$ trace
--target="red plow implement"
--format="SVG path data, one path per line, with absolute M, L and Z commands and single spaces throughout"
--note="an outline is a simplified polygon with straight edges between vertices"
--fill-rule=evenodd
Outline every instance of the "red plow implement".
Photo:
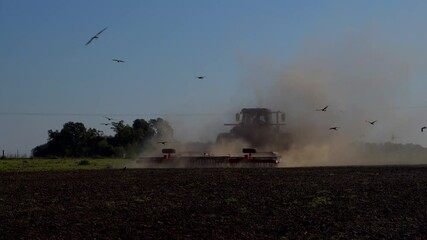
M 142 157 L 136 160 L 136 163 L 148 167 L 276 167 L 280 162 L 281 156 L 275 152 L 257 152 L 255 148 L 243 148 L 242 151 L 243 154 L 234 156 L 230 155 L 212 155 L 208 153 L 188 153 L 190 152 L 177 153 L 175 149 L 169 148 L 167 149 L 162 149 L 163 156 L 153 157 Z

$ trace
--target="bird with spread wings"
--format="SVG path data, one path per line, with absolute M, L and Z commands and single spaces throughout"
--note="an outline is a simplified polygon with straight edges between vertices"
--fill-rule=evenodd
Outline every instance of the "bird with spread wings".
M 316 109 L 316 111 L 324 111 L 325 112 L 327 110 L 328 106 L 329 105 L 325 106 L 325 107 L 320 109 Z
M 114 61 L 118 63 L 125 63 L 125 61 L 120 59 L 112 59 L 112 61 Z
M 100 34 L 105 31 L 108 27 L 105 27 L 105 28 L 98 32 L 97 34 L 92 37 L 91 38 L 85 45 L 89 45 L 94 39 L 98 39 Z
M 366 120 L 366 122 L 372 125 L 374 125 L 377 121 L 378 120 L 370 121 Z

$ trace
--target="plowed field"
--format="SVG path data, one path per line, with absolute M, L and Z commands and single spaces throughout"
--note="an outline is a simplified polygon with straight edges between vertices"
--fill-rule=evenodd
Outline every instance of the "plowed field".
M 274 168 L 210 169 L 140 169 L 114 170 L 24 172 L 18 173 L 0 173 L 0 239 L 7 239 L 204 239 L 403 239 L 427 239 L 427 167 L 423 166 L 407 167 L 350 167 L 328 168 L 298 168 L 286 169 Z

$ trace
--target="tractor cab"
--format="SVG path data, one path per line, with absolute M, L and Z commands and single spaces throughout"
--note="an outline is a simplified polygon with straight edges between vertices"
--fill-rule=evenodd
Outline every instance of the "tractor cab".
M 269 110 L 265 109 L 242 109 L 242 111 L 241 112 L 236 114 L 236 121 L 241 123 L 240 124 L 240 125 L 249 126 L 257 126 L 268 125 L 272 123 L 271 117 L 271 113 Z
M 229 133 L 220 133 L 217 138 L 217 143 L 223 143 L 237 139 L 242 139 L 249 143 L 249 147 L 263 147 L 267 146 L 270 148 L 284 149 L 288 149 L 292 141 L 290 134 L 281 133 L 280 128 L 281 126 L 285 125 L 285 114 L 279 111 L 272 111 L 266 108 L 243 108 L 235 117 L 236 123 L 230 124 L 224 124 L 227 126 L 233 126 Z
M 285 121 L 285 114 L 278 111 L 274 112 L 268 109 L 264 108 L 245 108 L 240 111 L 240 112 L 236 114 L 236 120 L 239 124 L 237 125 L 246 126 L 263 126 L 270 125 L 268 126 L 280 124 Z M 276 122 L 273 122 L 273 116 L 274 114 L 276 118 Z M 279 118 L 279 113 L 280 115 L 280 121 Z

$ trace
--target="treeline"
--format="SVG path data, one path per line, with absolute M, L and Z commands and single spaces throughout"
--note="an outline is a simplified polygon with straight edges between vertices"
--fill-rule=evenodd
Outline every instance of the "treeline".
M 365 156 L 365 159 L 369 160 L 370 158 L 370 163 L 374 164 L 378 163 L 401 164 L 427 164 L 427 148 L 417 144 L 403 144 L 387 142 L 385 143 L 365 143 L 362 148 L 357 149 Z
M 102 131 L 92 128 L 87 129 L 82 122 L 69 122 L 64 124 L 62 130 L 58 131 L 48 130 L 48 143 L 35 147 L 32 151 L 33 157 L 121 157 L 126 156 L 130 157 L 135 156 L 145 147 L 155 141 L 170 141 L 173 137 L 173 130 L 169 123 L 161 118 L 147 120 L 141 119 L 135 119 L 131 127 L 122 121 L 111 123 L 111 128 L 115 131 L 115 136 L 105 136 Z

